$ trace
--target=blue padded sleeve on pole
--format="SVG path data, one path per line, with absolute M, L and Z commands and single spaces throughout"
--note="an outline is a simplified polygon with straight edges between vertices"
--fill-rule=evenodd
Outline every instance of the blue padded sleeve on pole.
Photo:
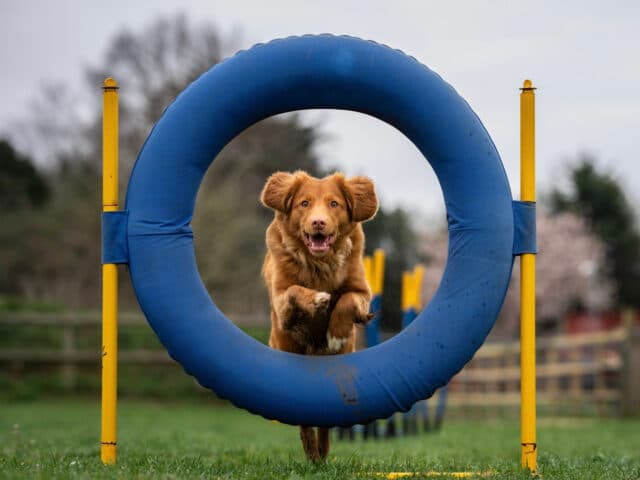
M 389 47 L 355 38 L 322 35 L 290 38 L 256 46 L 218 64 L 186 88 L 168 108 L 152 130 L 134 166 L 127 193 L 129 262 L 132 284 L 141 307 L 169 354 L 203 385 L 238 406 L 271 419 L 295 425 L 346 426 L 387 417 L 396 411 L 407 411 L 415 401 L 426 398 L 458 372 L 482 344 L 499 313 L 511 275 L 514 240 L 514 211 L 508 181 L 495 146 L 476 114 L 451 86 L 417 60 Z M 407 328 L 393 338 L 374 347 L 350 354 L 333 356 L 303 356 L 272 350 L 247 336 L 227 319 L 212 301 L 198 273 L 190 224 L 200 183 L 211 162 L 229 141 L 255 122 L 280 113 L 313 108 L 329 108 L 356 111 L 376 117 L 405 134 L 427 158 L 443 189 L 449 229 L 448 261 L 438 290 L 429 304 Z
M 102 264 L 127 264 L 129 260 L 127 237 L 127 230 L 128 212 L 124 211 L 111 211 L 109 212 L 102 212 Z
M 527 253 L 537 254 L 536 208 L 536 203 L 525 201 L 513 201 L 514 217 L 514 229 L 515 227 L 513 253 L 515 255 L 521 255 Z

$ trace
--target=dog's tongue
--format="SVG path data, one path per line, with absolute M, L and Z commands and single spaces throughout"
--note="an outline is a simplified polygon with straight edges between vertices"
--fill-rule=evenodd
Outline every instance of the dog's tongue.
M 314 235 L 310 237 L 312 247 L 320 249 L 328 246 L 328 243 L 329 237 L 325 237 L 324 235 L 317 234 L 319 235 Z
M 308 247 L 311 252 L 318 253 L 324 253 L 329 250 L 331 243 L 331 236 L 327 236 L 317 233 L 319 234 L 312 235 L 308 237 Z
M 305 242 L 308 248 L 312 253 L 316 254 L 321 254 L 325 253 L 330 249 L 333 242 L 333 235 L 325 235 L 322 233 L 317 233 L 310 235 L 305 233 Z

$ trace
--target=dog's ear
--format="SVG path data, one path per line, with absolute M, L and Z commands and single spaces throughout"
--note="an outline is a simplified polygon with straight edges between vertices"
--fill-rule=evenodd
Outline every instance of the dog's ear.
M 362 222 L 372 219 L 375 215 L 378 209 L 378 202 L 373 183 L 368 177 L 358 176 L 343 181 L 344 189 L 344 195 L 347 202 L 348 208 L 353 222 Z
M 264 206 L 283 213 L 288 213 L 291 208 L 291 203 L 295 194 L 296 187 L 299 183 L 296 175 L 286 172 L 276 172 L 269 177 L 261 193 L 261 201 Z

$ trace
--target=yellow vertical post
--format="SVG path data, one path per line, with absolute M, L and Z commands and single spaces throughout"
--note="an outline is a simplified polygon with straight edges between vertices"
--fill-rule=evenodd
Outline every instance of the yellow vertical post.
M 406 271 L 402 273 L 401 288 L 401 308 L 403 313 L 407 311 L 411 306 L 411 300 L 412 296 L 411 292 L 413 280 L 411 272 Z
M 106 464 L 115 464 L 116 458 L 117 426 L 116 422 L 117 412 L 117 319 L 118 301 L 117 297 L 118 283 L 117 264 L 103 264 L 102 269 L 102 391 L 101 418 L 101 461 Z M 118 88 L 116 81 L 108 77 L 103 83 L 103 212 L 114 211 L 118 210 Z
M 413 306 L 416 312 L 419 312 L 422 307 L 422 301 L 421 295 L 422 289 L 422 285 L 424 274 L 424 266 L 418 265 L 414 267 L 413 275 L 414 279 L 414 291 Z
M 365 277 L 370 289 L 373 289 L 373 279 L 372 270 L 372 260 L 370 256 L 365 256 L 363 262 L 364 263 Z
M 382 294 L 384 286 L 384 265 L 385 255 L 384 250 L 380 249 L 375 249 L 373 255 L 373 282 L 372 291 L 373 295 L 378 295 Z
M 535 302 L 536 298 L 535 285 L 535 254 L 522 254 L 521 259 L 521 410 L 521 462 L 523 467 L 535 473 L 537 468 L 536 411 L 536 370 L 535 329 L 536 317 Z M 535 189 L 535 103 L 534 88 L 530 80 L 525 80 L 520 94 L 521 120 L 521 201 L 535 202 L 536 198 Z

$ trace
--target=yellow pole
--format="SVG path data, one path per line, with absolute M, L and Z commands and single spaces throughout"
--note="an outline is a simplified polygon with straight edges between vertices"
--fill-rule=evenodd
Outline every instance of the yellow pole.
M 118 273 L 116 264 L 103 264 L 102 269 L 102 337 L 103 341 L 102 350 L 102 399 L 101 422 L 101 461 L 106 464 L 115 464 L 116 458 L 117 426 L 116 422 L 117 412 L 117 308 Z M 108 77 L 103 83 L 103 212 L 118 210 L 118 88 L 116 81 Z
M 413 293 L 414 297 L 412 301 L 414 309 L 419 312 L 422 306 L 421 298 L 422 284 L 423 279 L 424 275 L 424 266 L 420 265 L 414 266 L 413 278 L 414 276 L 414 291 Z
M 372 264 L 372 260 L 370 256 L 365 256 L 363 262 L 364 263 L 365 277 L 368 285 L 371 290 L 373 289 L 373 285 Z
M 406 271 L 402 273 L 401 288 L 401 306 L 402 312 L 407 311 L 411 306 L 411 300 L 412 296 L 411 292 L 413 280 L 411 272 Z
M 535 254 L 522 254 L 521 259 L 521 400 L 521 462 L 523 468 L 528 468 L 533 474 L 537 470 L 536 410 L 536 373 L 535 326 L 536 320 L 535 301 L 536 297 L 535 288 Z M 534 88 L 530 80 L 525 80 L 521 92 L 520 100 L 521 112 L 521 201 L 535 202 L 536 198 L 535 189 L 535 103 Z
M 384 286 L 384 265 L 385 255 L 384 250 L 380 249 L 375 249 L 373 255 L 373 282 L 372 291 L 373 295 L 378 295 L 382 294 Z

